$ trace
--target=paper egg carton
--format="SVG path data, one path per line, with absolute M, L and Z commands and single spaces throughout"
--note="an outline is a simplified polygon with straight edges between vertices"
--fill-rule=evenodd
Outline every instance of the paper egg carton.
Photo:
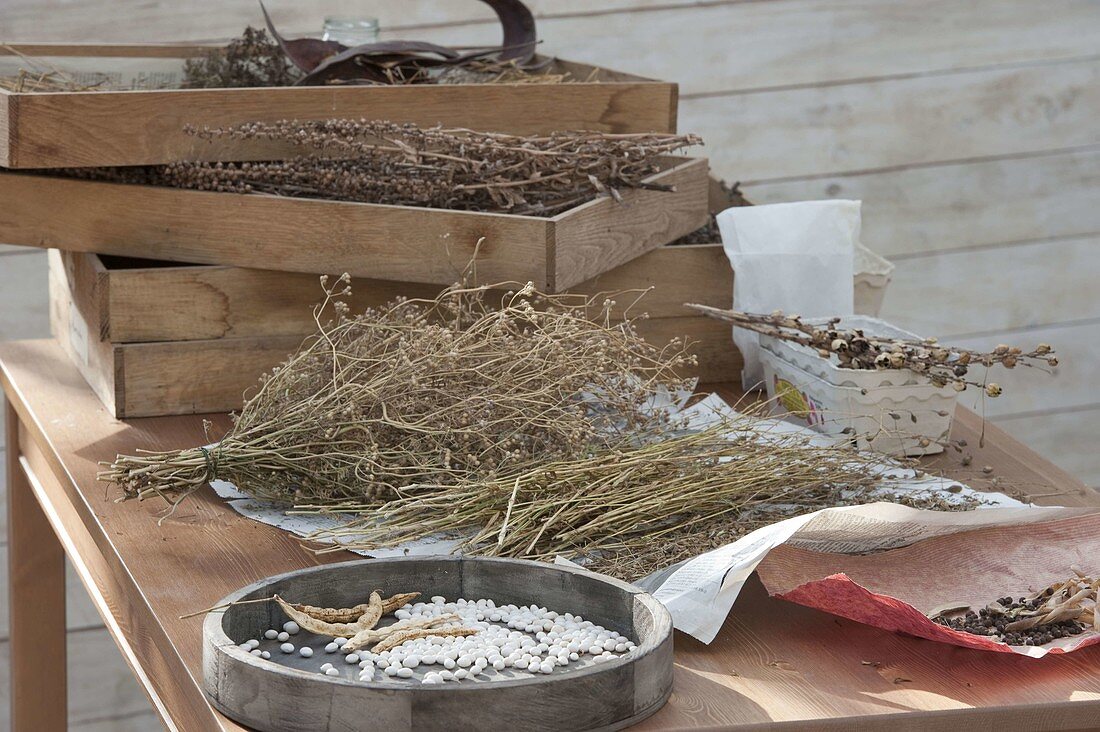
M 957 393 L 950 387 L 937 387 L 925 376 L 907 369 L 862 370 L 842 368 L 832 359 L 821 358 L 813 349 L 761 334 L 761 356 L 769 398 L 792 419 L 823 433 L 853 439 L 859 448 L 894 455 L 918 456 L 943 452 L 957 401 Z M 865 316 L 842 318 L 839 328 L 859 329 L 879 337 L 915 339 L 919 337 L 879 319 Z

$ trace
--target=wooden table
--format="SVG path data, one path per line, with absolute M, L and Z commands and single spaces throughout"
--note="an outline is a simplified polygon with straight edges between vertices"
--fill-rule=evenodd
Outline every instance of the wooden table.
M 117 491 L 96 481 L 97 464 L 125 451 L 193 446 L 203 440 L 201 417 L 154 418 L 120 422 L 112 419 L 53 341 L 28 341 L 0 345 L 0 379 L 7 398 L 12 708 L 14 730 L 44 732 L 66 728 L 64 679 L 56 670 L 65 668 L 64 556 L 68 555 L 119 647 L 168 728 L 189 731 L 242 729 L 213 710 L 201 690 L 201 617 L 181 621 L 177 616 L 212 604 L 232 590 L 266 576 L 352 556 L 337 554 L 318 559 L 289 534 L 241 517 L 207 490 L 192 497 L 158 526 L 164 505 L 155 501 L 116 503 Z M 667 706 L 637 729 L 874 729 L 909 730 L 1094 728 L 1100 721 L 1100 647 L 1041 660 L 972 651 L 891 634 L 768 597 L 758 582 L 750 581 L 716 641 L 708 646 L 678 634 L 675 691 Z M 978 448 L 980 421 L 970 412 L 958 416 L 955 436 L 967 438 L 974 465 L 965 469 L 954 453 L 932 462 L 979 489 L 997 477 L 1044 504 L 1100 505 L 1100 496 L 994 427 L 986 425 L 985 448 Z

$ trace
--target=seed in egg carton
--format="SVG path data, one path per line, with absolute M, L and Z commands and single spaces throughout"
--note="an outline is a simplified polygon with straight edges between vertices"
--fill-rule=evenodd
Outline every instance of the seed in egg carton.
M 605 663 L 637 648 L 630 639 L 570 613 L 563 614 L 537 606 L 498 605 L 489 599 L 447 601 L 443 596 L 433 596 L 429 602 L 416 602 L 420 593 L 402 593 L 384 599 L 376 589 L 365 603 L 348 608 L 327 608 L 291 602 L 277 595 L 273 598 L 290 618 L 281 628 L 265 631 L 263 638 L 280 643 L 284 654 L 311 658 L 315 650 L 307 644 L 297 648 L 287 640 L 302 629 L 332 640 L 321 647 L 326 654 L 342 653 L 345 664 L 358 667 L 357 680 L 372 683 L 380 674 L 383 679 L 413 679 L 418 669 L 424 672 L 420 682 L 429 685 L 512 676 L 516 673 L 547 674 L 576 663 Z M 330 661 L 319 666 L 321 675 L 342 676 L 343 672 Z M 253 640 L 241 645 L 251 652 L 257 649 L 261 641 Z M 392 613 L 395 622 L 379 627 L 382 618 Z
M 1040 646 L 1090 630 L 1100 631 L 1100 615 L 1097 611 L 1097 596 L 1100 580 L 1074 570 L 1074 576 L 1069 579 L 1053 583 L 1041 591 L 1013 599 L 1011 595 L 1000 597 L 977 611 L 965 604 L 948 605 L 934 611 L 928 615 L 934 622 L 956 631 L 989 637 L 1009 645 Z

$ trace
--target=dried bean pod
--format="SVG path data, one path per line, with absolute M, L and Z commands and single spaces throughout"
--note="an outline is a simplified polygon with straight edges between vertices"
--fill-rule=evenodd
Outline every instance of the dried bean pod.
M 288 603 L 293 608 L 323 622 L 332 623 L 349 623 L 357 621 L 369 609 L 369 603 L 364 603 L 348 608 L 329 608 L 297 603 Z
M 421 593 L 417 592 L 400 593 L 393 596 L 382 601 L 382 614 L 386 615 L 391 613 L 405 605 L 412 602 L 418 598 Z
M 391 635 L 372 648 L 372 653 L 380 653 L 397 647 L 407 641 L 431 636 L 450 637 L 475 635 L 480 631 L 476 629 L 464 628 L 428 629 L 415 629 L 398 632 Z
M 350 637 L 365 629 L 358 622 L 350 623 L 331 623 L 319 620 L 293 606 L 276 594 L 275 598 L 286 614 L 302 628 L 317 634 L 332 637 Z
M 373 629 L 383 614 L 383 602 L 379 593 L 376 591 L 371 594 L 367 609 L 357 620 L 356 624 L 364 630 Z
M 403 620 L 383 628 L 365 629 L 349 639 L 342 649 L 348 653 L 360 650 L 368 645 L 380 642 L 395 633 L 407 630 L 429 628 L 447 622 L 456 621 L 460 618 L 455 614 L 447 614 L 432 618 L 419 618 Z

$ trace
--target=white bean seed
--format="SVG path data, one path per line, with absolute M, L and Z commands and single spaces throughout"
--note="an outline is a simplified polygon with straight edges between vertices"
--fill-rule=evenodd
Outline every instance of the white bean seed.
M 360 660 L 358 655 L 354 653 L 345 656 L 345 662 L 349 664 L 357 664 Z
M 335 668 L 328 668 L 324 673 L 328 676 L 339 676 L 341 675 L 339 670 Z
M 398 670 L 396 674 L 399 678 L 410 678 L 415 674 L 411 668 L 403 667 Z
M 293 653 L 295 649 L 292 643 L 286 642 L 279 647 L 281 651 L 286 654 Z
M 314 652 L 312 648 L 307 646 L 304 646 L 299 649 L 299 653 L 301 657 L 307 658 L 312 657 Z
M 291 635 L 295 635 L 300 631 L 300 627 L 295 621 L 289 621 L 283 625 L 283 631 Z
M 270 629 L 264 632 L 264 637 L 269 640 L 275 640 L 280 632 L 274 629 Z
M 276 639 L 280 642 L 285 642 L 289 640 L 290 634 L 284 631 L 277 634 Z

